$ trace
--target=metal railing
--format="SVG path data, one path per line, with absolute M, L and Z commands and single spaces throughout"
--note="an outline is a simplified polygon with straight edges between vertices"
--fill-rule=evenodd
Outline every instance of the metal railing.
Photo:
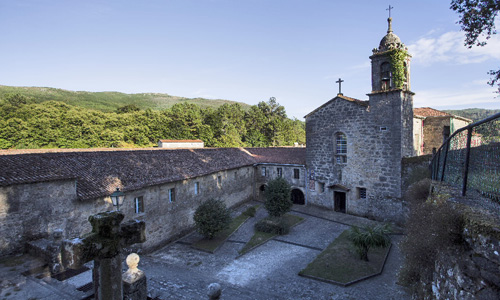
M 489 117 L 459 129 L 452 134 L 441 146 L 434 155 L 431 162 L 431 171 L 432 179 L 445 182 L 451 185 L 459 187 L 461 186 L 462 196 L 465 196 L 468 188 L 473 188 L 488 197 L 498 201 L 500 200 L 500 147 L 499 132 L 500 112 Z M 489 133 L 485 135 L 478 134 L 478 131 Z

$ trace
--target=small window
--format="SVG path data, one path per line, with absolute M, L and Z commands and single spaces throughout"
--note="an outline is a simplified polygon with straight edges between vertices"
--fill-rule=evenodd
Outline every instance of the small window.
M 277 168 L 277 175 L 278 177 L 282 177 L 282 168 Z
M 169 202 L 175 202 L 175 188 L 172 188 L 168 190 L 168 194 Z
M 336 154 L 347 154 L 347 140 L 345 134 L 341 133 L 338 133 L 336 136 Z
M 194 187 L 194 194 L 197 195 L 200 193 L 199 186 L 199 182 L 195 182 Z
M 366 199 L 366 188 L 358 188 L 358 198 L 361 199 Z
M 262 167 L 261 170 L 261 175 L 265 177 L 267 176 L 267 171 L 266 167 Z
M 143 213 L 144 211 L 144 205 L 143 198 L 141 195 L 140 197 L 136 197 L 134 200 L 134 206 L 135 212 L 136 214 Z
M 300 179 L 300 170 L 298 169 L 294 169 L 294 179 Z
M 220 186 L 222 182 L 222 178 L 223 177 L 219 176 L 217 178 L 217 184 Z
M 321 182 L 318 182 L 318 190 L 320 193 L 324 193 L 325 191 L 325 183 Z
M 383 126 L 381 128 L 380 126 L 380 131 L 387 131 L 387 127 Z
M 336 158 L 336 162 L 340 164 L 344 164 L 347 163 L 347 157 L 344 155 L 337 155 Z

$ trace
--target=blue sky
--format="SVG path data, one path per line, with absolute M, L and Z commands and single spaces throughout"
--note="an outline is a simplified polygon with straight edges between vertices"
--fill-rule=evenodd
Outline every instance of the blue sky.
M 141 1 L 55 0 L 0 0 L 0 85 L 53 87 L 77 91 L 117 91 L 127 93 L 157 92 L 180 96 L 231 100 L 254 104 L 275 97 L 287 110 L 288 116 L 300 118 L 335 96 L 339 90 L 335 81 L 340 77 L 345 81 L 342 86 L 343 95 L 365 100 L 371 90 L 369 57 L 387 31 L 388 1 L 280 0 L 146 0 Z M 429 106 L 439 109 L 456 109 L 472 107 L 500 108 L 500 99 L 486 83 L 489 79 L 488 70 L 500 67 L 500 37 L 494 36 L 486 47 L 469 49 L 463 46 L 463 34 L 456 22 L 459 16 L 449 9 L 449 1 L 421 0 L 417 1 L 391 0 L 394 31 L 408 47 L 413 57 L 411 67 L 411 83 L 415 107 Z

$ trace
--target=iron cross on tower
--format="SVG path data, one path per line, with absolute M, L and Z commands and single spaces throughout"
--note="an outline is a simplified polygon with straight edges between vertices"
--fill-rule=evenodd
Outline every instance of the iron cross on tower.
M 390 4 L 388 9 L 385 9 L 389 11 L 389 18 L 391 18 L 391 11 L 394 7 L 393 8 Z
M 339 80 L 335 82 L 339 84 L 339 93 L 337 94 L 342 94 L 341 91 L 341 83 L 345 81 L 340 79 L 342 78 L 339 78 Z

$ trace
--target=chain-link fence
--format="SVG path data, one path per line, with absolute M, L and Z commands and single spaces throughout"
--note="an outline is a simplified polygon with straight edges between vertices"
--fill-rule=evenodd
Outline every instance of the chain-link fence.
M 500 113 L 499 113 L 482 120 L 457 130 L 446 140 L 433 157 L 431 164 L 432 170 L 432 179 L 445 182 L 451 185 L 457 186 L 462 188 L 462 196 L 466 195 L 467 189 L 473 189 L 490 198 L 500 202 Z

